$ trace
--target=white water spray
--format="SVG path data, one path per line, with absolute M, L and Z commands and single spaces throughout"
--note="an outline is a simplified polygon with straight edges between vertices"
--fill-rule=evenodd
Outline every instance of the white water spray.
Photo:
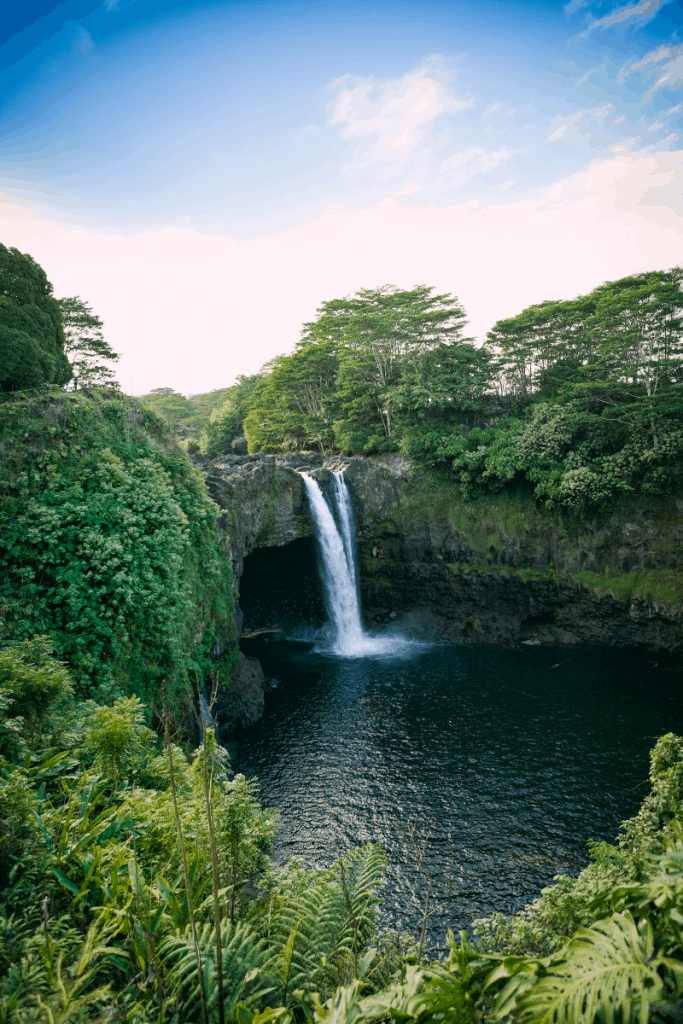
M 364 630 L 361 620 L 355 554 L 353 513 L 348 490 L 342 473 L 334 473 L 334 496 L 339 523 L 338 527 L 331 507 L 317 482 L 306 473 L 302 473 L 314 519 L 322 557 L 321 573 L 332 633 L 326 646 L 333 654 L 344 657 L 359 657 L 375 655 L 400 654 L 408 646 L 415 646 L 399 634 L 372 635 Z

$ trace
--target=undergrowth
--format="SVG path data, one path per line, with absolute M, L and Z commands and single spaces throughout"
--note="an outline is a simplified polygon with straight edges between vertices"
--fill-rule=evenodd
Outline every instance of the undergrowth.
M 14 643 L 37 633 L 49 635 L 59 656 L 70 664 L 80 696 L 110 700 L 130 690 L 151 701 L 163 677 L 172 692 L 185 693 L 188 678 L 208 673 L 216 645 L 228 649 L 235 636 L 229 561 L 221 551 L 216 522 L 218 509 L 209 498 L 202 478 L 179 449 L 171 429 L 162 418 L 119 392 L 98 390 L 7 401 L 0 404 L 0 603 L 3 624 L 0 643 Z

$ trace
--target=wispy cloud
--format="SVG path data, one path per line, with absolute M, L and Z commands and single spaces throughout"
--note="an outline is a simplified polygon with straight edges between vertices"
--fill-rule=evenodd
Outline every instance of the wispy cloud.
M 582 84 L 588 80 L 590 76 L 601 69 L 602 65 L 595 65 L 586 71 L 584 75 L 579 79 L 575 82 L 575 88 Z
M 440 175 L 454 176 L 464 179 L 468 179 L 479 173 L 486 173 L 496 169 L 519 152 L 503 147 L 496 151 L 488 151 L 476 146 L 470 146 L 465 149 L 450 156 L 442 162 L 439 169 Z
M 641 17 L 652 18 L 662 5 L 671 2 L 671 0 L 641 0 L 641 2 L 628 6 L 617 9 L 611 14 L 603 18 L 595 20 L 590 26 L 590 30 L 600 27 L 607 27 L 627 20 L 631 18 Z
M 454 94 L 447 74 L 433 59 L 398 79 L 377 81 L 371 78 L 351 80 L 347 77 L 332 83 L 332 87 L 339 89 L 330 123 L 341 126 L 341 136 L 354 144 L 353 163 L 346 170 L 370 169 L 382 181 L 401 175 L 406 184 L 391 194 L 401 196 L 433 187 L 438 189 L 456 187 L 476 176 L 494 171 L 518 152 L 505 146 L 494 149 L 464 142 L 463 132 L 438 120 L 446 115 L 453 115 L 475 106 L 475 99 Z M 482 114 L 487 117 L 502 107 L 501 103 L 490 104 Z
M 332 125 L 341 125 L 341 137 L 356 143 L 355 161 L 357 165 L 404 161 L 419 149 L 438 144 L 432 128 L 436 119 L 445 114 L 453 114 L 472 106 L 472 100 L 456 96 L 452 93 L 447 75 L 427 63 L 397 79 L 378 81 L 372 78 L 357 79 L 350 85 L 348 77 L 331 83 L 331 87 L 339 89 L 331 121 Z
M 656 79 L 644 96 L 644 101 L 648 101 L 656 92 L 665 87 L 674 90 L 683 85 L 683 44 L 676 46 L 662 46 L 645 54 L 642 58 L 624 66 L 619 76 L 621 80 L 637 72 L 645 70 L 648 77 L 656 73 Z M 668 113 L 678 112 L 677 108 L 672 108 Z
M 615 106 L 611 103 L 605 103 L 598 106 L 586 109 L 567 116 L 557 116 L 552 123 L 552 130 L 546 138 L 546 142 L 554 142 L 563 139 L 568 142 L 576 143 L 583 142 L 593 146 L 596 142 L 605 142 L 605 131 L 615 125 L 620 119 L 615 116 Z
M 571 0 L 571 2 L 565 5 L 564 12 L 567 17 L 571 16 L 579 10 L 585 7 L 589 6 L 590 0 Z

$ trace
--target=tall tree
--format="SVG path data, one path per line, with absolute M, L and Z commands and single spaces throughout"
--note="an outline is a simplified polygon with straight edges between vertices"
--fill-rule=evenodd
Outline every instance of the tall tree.
M 635 398 L 643 390 L 649 399 L 654 399 L 663 387 L 680 380 L 683 374 L 683 268 L 674 268 L 669 271 L 649 272 L 605 283 L 590 293 L 595 309 L 588 325 L 595 340 L 597 365 L 609 386 L 625 390 Z
M 548 371 L 558 363 L 575 366 L 591 362 L 594 357 L 594 337 L 587 324 L 594 310 L 594 301 L 591 295 L 568 301 L 546 301 L 530 306 L 514 317 L 497 322 L 487 336 L 487 344 L 501 356 L 500 377 L 504 392 L 533 394 L 553 377 Z
M 292 355 L 279 357 L 270 364 L 270 371 L 255 388 L 249 400 L 249 411 L 244 421 L 244 428 L 251 450 L 274 450 L 281 447 L 287 448 L 316 447 L 323 453 L 334 444 L 332 427 L 336 406 L 335 386 L 338 362 L 334 342 L 307 340 Z
M 487 348 L 477 348 L 468 341 L 447 343 L 409 356 L 403 366 L 400 381 L 389 396 L 389 405 L 396 410 L 409 414 L 417 414 L 420 419 L 448 416 L 452 413 L 474 413 L 481 409 L 483 397 L 489 389 L 493 373 L 491 353 Z
M 361 289 L 354 296 L 322 303 L 317 320 L 304 326 L 304 341 L 311 336 L 337 346 L 340 354 L 340 398 L 350 418 L 374 416 L 379 419 L 383 433 L 388 437 L 392 434 L 392 411 L 389 393 L 399 382 L 407 357 L 460 342 L 466 314 L 455 297 L 448 293 L 434 295 L 432 287 L 418 286 L 410 290 L 401 290 L 389 284 L 373 289 Z
M 53 289 L 43 269 L 28 255 L 0 244 L 0 391 L 9 391 L 35 388 L 50 384 L 64 385 L 72 378 L 71 368 L 64 350 L 64 337 L 60 308 L 52 293 Z
M 104 338 L 102 330 L 103 322 L 79 296 L 58 299 L 61 311 L 65 340 L 65 352 L 73 370 L 74 388 L 108 384 L 117 387 L 113 371 L 107 364 L 118 360 L 121 356 L 114 352 Z

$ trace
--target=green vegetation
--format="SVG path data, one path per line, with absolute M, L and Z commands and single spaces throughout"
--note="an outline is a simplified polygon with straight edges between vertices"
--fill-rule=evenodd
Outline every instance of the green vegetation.
M 683 739 L 670 734 L 659 739 L 652 753 L 649 793 L 636 817 L 624 823 L 615 845 L 592 843 L 591 862 L 578 878 L 561 876 L 523 911 L 507 919 L 499 914 L 474 922 L 472 936 L 449 934 L 450 956 L 443 963 L 423 959 L 420 939 L 378 932 L 379 891 L 384 879 L 384 855 L 377 845 L 354 850 L 325 870 L 308 870 L 295 860 L 278 869 L 268 860 L 277 818 L 259 805 L 256 782 L 231 773 L 228 758 L 207 727 L 200 747 L 187 754 L 174 743 L 164 692 L 156 715 L 160 736 L 145 725 L 145 709 L 137 697 L 120 697 L 110 706 L 80 700 L 67 668 L 55 659 L 48 637 L 37 637 L 0 650 L 0 1013 L 4 1022 L 91 1022 L 114 1018 L 123 1022 L 232 1022 L 240 1024 L 403 1021 L 412 1024 L 448 1019 L 456 1024 L 624 1021 L 674 1022 L 683 997 L 683 943 L 680 908 L 683 897 Z
M 29 256 L 0 244 L 0 391 L 5 392 L 21 389 L 31 389 L 53 384 L 62 385 L 71 380 L 72 372 L 64 349 L 65 341 L 59 305 L 52 295 L 53 289 L 41 267 Z
M 114 380 L 114 374 L 108 363 L 117 361 L 119 357 L 105 340 L 102 332 L 103 322 L 81 298 L 77 296 L 63 298 L 58 301 L 61 313 L 65 342 L 64 350 L 72 368 L 74 387 L 119 386 Z
M 161 678 L 184 695 L 188 677 L 205 676 L 211 664 L 209 652 L 217 641 L 223 649 L 235 639 L 229 562 L 221 552 L 216 524 L 217 508 L 208 498 L 203 480 L 191 466 L 164 420 L 115 390 L 90 393 L 72 392 L 28 400 L 15 398 L 0 405 L 0 550 L 3 644 L 48 634 L 59 656 L 69 663 L 80 695 L 103 698 L 134 693 L 152 700 Z
M 322 304 L 315 321 L 304 326 L 302 339 L 293 355 L 276 358 L 254 377 L 242 379 L 216 414 L 203 449 L 212 455 L 226 450 L 243 428 L 251 451 L 285 451 L 316 447 L 322 452 L 368 453 L 400 450 L 420 466 L 448 473 L 466 501 L 523 487 L 540 506 L 579 518 L 611 506 L 626 494 L 664 495 L 680 485 L 683 448 L 683 317 L 682 269 L 647 273 L 604 284 L 574 301 L 542 303 L 495 325 L 482 349 L 462 336 L 465 312 L 455 298 L 422 286 L 406 292 L 387 286 Z
M 260 379 L 259 375 L 252 378 L 239 377 L 236 385 L 207 393 L 191 395 L 187 398 L 170 388 L 157 388 L 148 394 L 141 396 L 140 400 L 160 414 L 169 418 L 175 425 L 184 448 L 193 454 L 200 451 L 214 455 L 229 450 L 231 441 L 241 435 L 246 406 L 246 397 L 250 392 L 251 382 Z
M 675 569 L 638 569 L 625 573 L 611 573 L 608 568 L 604 573 L 591 572 L 584 569 L 578 572 L 574 578 L 600 590 L 612 592 L 617 599 L 628 600 L 634 595 L 650 602 L 668 602 L 681 605 L 683 601 L 683 572 L 680 567 Z
M 398 450 L 425 469 L 448 475 L 464 501 L 522 490 L 540 507 L 578 520 L 608 511 L 629 495 L 664 496 L 681 487 L 683 456 L 683 270 L 676 268 L 610 281 L 571 301 L 546 301 L 496 324 L 480 349 L 464 336 L 465 311 L 455 297 L 423 286 L 404 291 L 387 285 L 321 304 L 316 320 L 304 325 L 295 353 L 272 360 L 260 372 L 219 393 L 208 416 L 194 412 L 199 396 L 190 399 L 159 388 L 146 399 L 179 420 L 193 450 L 213 455 L 231 451 L 233 441 L 245 434 L 250 451 L 283 452 L 316 448 L 322 453 L 368 454 Z
M 73 367 L 89 390 L 8 396 L 0 411 L 0 1022 L 160 1024 L 379 1024 L 390 1019 L 408 1024 L 527 1024 L 674 1024 L 683 1005 L 683 738 L 664 735 L 651 753 L 650 792 L 614 844 L 592 844 L 590 864 L 577 879 L 561 875 L 523 913 L 474 921 L 471 934 L 449 935 L 449 959 L 435 963 L 423 958 L 423 939 L 378 931 L 385 856 L 377 844 L 352 851 L 325 870 L 309 870 L 296 860 L 278 868 L 269 860 L 277 817 L 260 806 L 256 781 L 235 775 L 207 720 L 192 722 L 201 692 L 227 678 L 236 649 L 229 562 L 219 540 L 216 509 L 177 439 L 211 454 L 227 451 L 244 430 L 252 450 L 285 451 L 315 445 L 323 452 L 403 451 L 424 468 L 396 516 L 428 521 L 441 516 L 472 533 L 477 552 L 496 542 L 501 528 L 531 537 L 590 514 L 618 517 L 631 493 L 656 504 L 679 483 L 681 452 L 681 270 L 612 282 L 571 303 L 544 303 L 496 326 L 483 350 L 463 338 L 464 310 L 452 296 L 383 287 L 324 304 L 296 350 L 228 389 L 188 398 L 161 387 L 139 402 L 106 385 L 115 355 L 102 339 L 101 322 L 79 298 L 55 301 L 43 271 L 28 257 L 0 246 L 0 384 L 7 392 L 67 383 Z M 581 569 L 578 579 L 616 593 L 682 600 L 677 570 L 635 570 L 615 578 Z M 485 557 L 456 571 L 513 571 L 485 565 Z M 514 569 L 553 583 L 550 570 Z

